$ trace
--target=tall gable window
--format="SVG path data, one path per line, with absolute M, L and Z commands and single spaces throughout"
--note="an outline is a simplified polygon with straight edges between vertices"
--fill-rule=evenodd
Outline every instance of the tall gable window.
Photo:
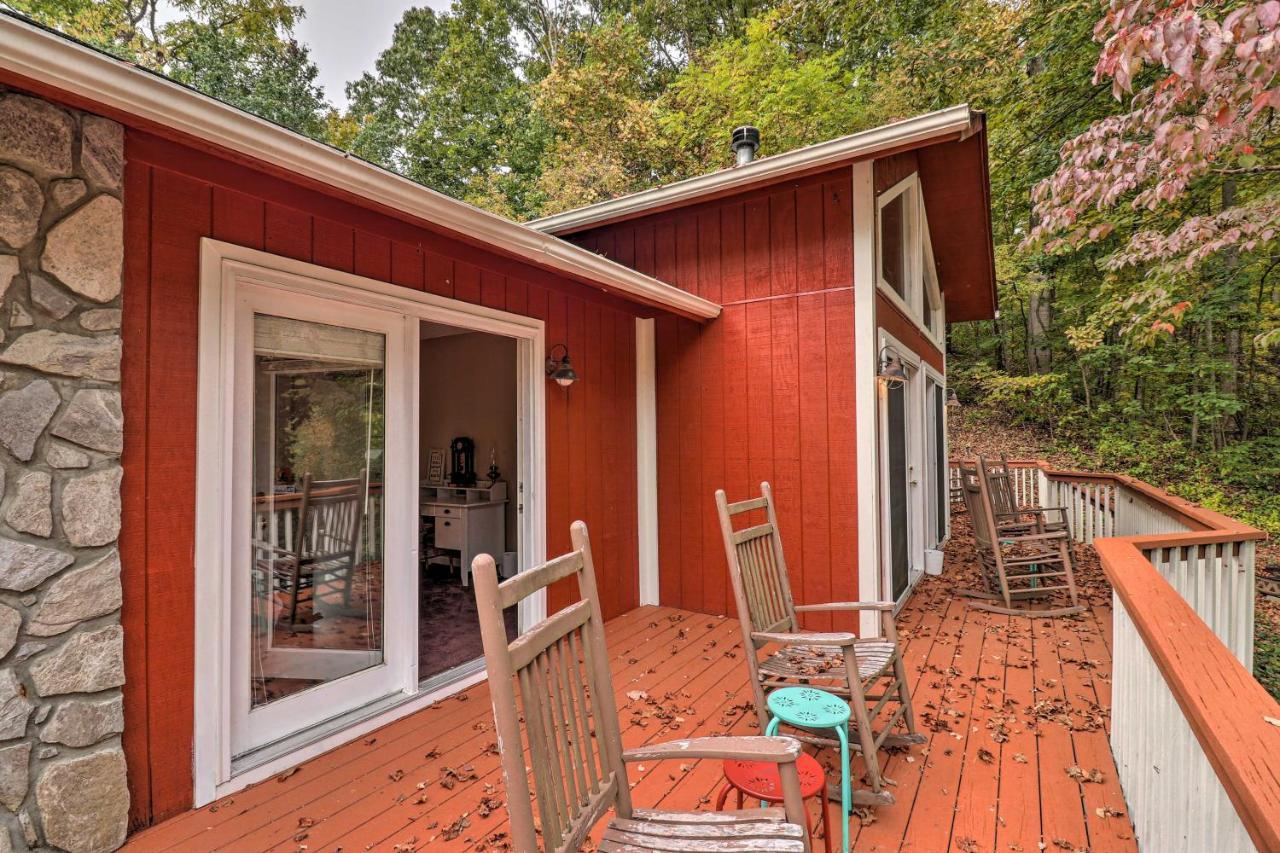
M 877 278 L 880 289 L 927 333 L 941 344 L 944 332 L 943 304 L 939 289 L 929 236 L 927 219 L 918 176 L 912 173 L 877 198 Z

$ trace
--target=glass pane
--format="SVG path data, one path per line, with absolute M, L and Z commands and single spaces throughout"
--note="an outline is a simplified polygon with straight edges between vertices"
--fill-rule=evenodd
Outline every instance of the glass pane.
M 378 333 L 263 315 L 254 315 L 253 512 L 251 570 L 251 698 L 254 707 L 383 663 L 383 532 L 382 500 L 385 393 L 385 338 Z
M 905 228 L 906 223 L 905 208 L 906 193 L 901 193 L 880 209 L 880 228 L 881 278 L 900 296 L 906 299 Z

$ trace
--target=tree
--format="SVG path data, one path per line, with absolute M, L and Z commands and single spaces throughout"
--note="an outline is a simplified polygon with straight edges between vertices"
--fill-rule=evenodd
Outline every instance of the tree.
M 304 13 L 301 7 L 283 0 L 171 0 L 170 4 L 185 16 L 166 24 L 156 24 L 161 0 L 14 0 L 9 5 L 47 25 L 55 27 L 111 53 L 164 74 L 216 98 L 317 139 L 324 135 L 327 106 L 322 90 L 314 83 L 318 72 L 306 48 L 292 39 L 293 28 Z
M 350 142 L 351 151 L 448 195 L 521 217 L 537 207 L 534 184 L 545 133 L 537 121 L 531 121 L 532 95 L 520 72 L 520 58 L 514 42 L 511 17 L 496 0 L 458 0 L 446 14 L 423 8 L 410 9 L 396 28 L 391 46 L 377 59 L 376 70 L 348 85 L 349 117 L 359 126 Z

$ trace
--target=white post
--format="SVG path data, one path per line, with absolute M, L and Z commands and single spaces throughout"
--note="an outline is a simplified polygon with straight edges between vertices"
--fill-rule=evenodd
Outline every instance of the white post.
M 881 587 L 878 442 L 877 425 L 875 282 L 875 205 L 872 160 L 854 163 L 852 170 L 854 333 L 855 362 L 854 366 L 857 472 L 857 520 L 859 532 L 857 557 L 858 598 L 862 600 L 883 600 L 888 594 Z M 859 634 L 865 637 L 879 636 L 880 631 L 879 619 L 876 613 L 862 612 L 860 616 Z
M 641 605 L 659 605 L 660 599 L 658 545 L 657 444 L 656 429 L 656 373 L 655 324 L 653 319 L 637 318 L 635 327 L 636 349 L 636 420 L 638 559 L 639 573 L 639 601 Z

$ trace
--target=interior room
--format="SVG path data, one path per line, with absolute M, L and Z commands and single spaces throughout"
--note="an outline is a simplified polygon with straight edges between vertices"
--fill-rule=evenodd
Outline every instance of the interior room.
M 517 469 L 517 342 L 512 338 L 423 321 L 420 336 L 420 488 L 419 680 L 428 681 L 482 656 L 473 585 L 470 579 L 471 560 L 479 553 L 493 554 L 504 577 L 516 571 L 519 548 L 515 476 Z M 507 613 L 507 628 L 513 639 L 518 629 L 515 608 Z

